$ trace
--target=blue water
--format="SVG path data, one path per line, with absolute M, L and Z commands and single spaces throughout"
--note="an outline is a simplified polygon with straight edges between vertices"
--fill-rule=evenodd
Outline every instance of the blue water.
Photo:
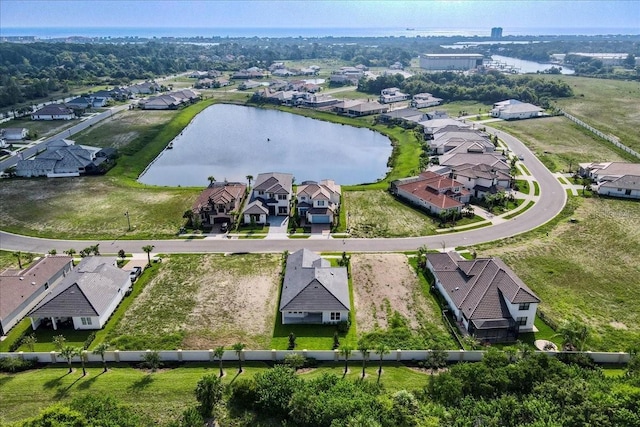
M 219 181 L 225 180 L 245 182 L 247 176 L 267 172 L 293 173 L 297 181 L 331 179 L 342 185 L 373 182 L 384 177 L 388 169 L 386 165 L 392 150 L 391 141 L 383 135 L 368 129 L 341 125 L 279 111 L 233 105 L 213 105 L 197 115 L 194 119 L 173 142 L 173 149 L 164 151 L 139 178 L 140 183 L 169 186 L 206 186 L 208 176 L 213 176 Z
M 488 37 L 490 33 L 490 28 L 471 28 L 467 29 L 445 28 L 417 28 L 410 30 L 403 28 L 262 28 L 173 28 L 161 27 L 157 28 L 93 27 L 79 27 L 75 28 L 61 27 L 1 27 L 0 36 L 34 36 L 45 39 L 77 36 L 92 37 L 137 37 L 141 38 L 166 37 L 256 37 L 264 38 L 295 37 L 311 38 L 322 37 L 392 37 L 463 36 L 470 37 L 475 36 Z M 503 36 L 578 35 L 640 34 L 640 28 L 505 28 Z

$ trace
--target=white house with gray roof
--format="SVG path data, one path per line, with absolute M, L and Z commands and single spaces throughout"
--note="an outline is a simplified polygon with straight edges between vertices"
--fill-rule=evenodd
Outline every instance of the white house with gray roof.
M 534 322 L 537 309 L 540 300 L 500 258 L 487 258 L 467 260 L 454 251 L 446 253 L 432 253 L 427 255 L 427 267 L 435 277 L 435 286 L 446 301 L 458 325 L 479 340 L 489 342 L 508 342 L 516 340 L 519 332 L 530 332 L 534 330 Z
M 268 216 L 289 216 L 292 197 L 293 178 L 292 174 L 273 172 L 259 174 L 256 178 L 255 183 L 252 189 L 251 198 L 249 202 L 243 211 L 244 224 L 249 224 L 253 221 L 257 224 L 266 224 Z
M 322 258 L 317 254 L 306 249 L 302 249 L 288 255 L 282 289 L 279 309 L 281 313 L 283 324 L 326 324 L 337 323 L 348 320 L 350 309 L 350 298 L 347 271 L 346 267 L 331 267 L 330 262 Z
M 56 286 L 44 298 L 29 314 L 33 329 L 41 325 L 43 321 L 50 322 L 53 329 L 57 330 L 60 322 L 72 323 L 74 329 L 101 329 L 122 300 L 131 286 L 129 273 L 116 267 L 116 257 L 108 257 L 97 256 L 86 257 Z
M 41 176 L 52 177 L 70 177 L 99 172 L 99 165 L 108 160 L 106 157 L 101 157 L 96 155 L 103 149 L 99 148 L 81 145 L 75 145 L 74 141 L 66 139 L 57 139 L 46 143 L 46 147 L 44 151 L 31 159 L 25 160 L 19 160 L 16 165 L 16 175 L 20 177 L 37 177 Z

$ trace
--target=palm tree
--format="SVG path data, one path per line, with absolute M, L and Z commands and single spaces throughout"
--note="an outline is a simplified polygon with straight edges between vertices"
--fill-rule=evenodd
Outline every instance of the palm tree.
M 348 361 L 351 355 L 352 351 L 351 347 L 347 345 L 344 345 L 340 347 L 340 353 L 345 359 L 345 366 L 344 375 L 346 375 L 348 370 Z
M 245 348 L 245 344 L 241 343 L 237 343 L 232 346 L 233 349 L 236 353 L 238 357 L 238 365 L 239 373 L 243 373 L 242 366 L 242 356 L 241 358 L 242 352 Z
M 150 254 L 152 250 L 153 250 L 155 246 L 153 245 L 146 245 L 142 247 L 142 250 L 147 253 L 148 259 L 148 266 L 150 266 L 151 265 Z
M 381 381 L 380 380 L 381 375 L 382 371 L 382 364 L 384 356 L 385 355 L 390 353 L 389 349 L 388 348 L 385 344 L 381 344 L 376 348 L 375 353 L 379 355 L 379 360 L 378 377 L 377 382 Z
M 16 251 L 12 253 L 13 256 L 17 258 L 20 271 L 22 268 L 22 262 L 21 264 L 22 259 L 22 255 L 21 251 Z
M 248 182 L 248 186 L 251 187 L 251 182 L 254 178 L 253 175 L 247 175 L 246 178 Z
M 585 325 L 575 320 L 566 322 L 562 327 L 558 328 L 558 333 L 554 336 L 558 336 L 562 337 L 563 345 L 563 349 L 571 351 L 583 351 L 585 343 L 589 336 L 589 331 Z
M 37 342 L 37 338 L 34 333 L 33 334 L 27 335 L 22 338 L 21 343 L 29 348 L 29 351 L 34 352 L 35 343 Z
M 86 352 L 83 347 L 79 347 L 77 348 L 76 349 L 77 355 L 79 356 L 83 373 L 83 377 L 86 376 L 86 369 L 85 365 L 86 359 L 87 357 Z
M 72 373 L 72 367 L 71 362 L 72 358 L 78 355 L 79 355 L 78 349 L 69 345 L 65 346 L 60 350 L 59 355 L 60 356 L 67 360 L 69 371 L 68 373 Z
M 73 257 L 75 255 L 76 251 L 75 249 L 71 248 L 69 249 L 64 251 L 64 253 L 71 257 Z
M 56 335 L 58 336 L 54 336 L 52 341 L 55 347 L 58 351 L 61 351 L 65 346 L 66 340 L 64 336 L 62 335 Z
M 207 178 L 210 184 L 208 185 L 212 185 L 216 180 L 214 176 L 210 176 Z
M 183 218 L 187 220 L 187 222 L 186 226 L 189 227 L 193 226 L 194 211 L 193 213 L 193 211 L 189 209 L 190 210 L 186 210 L 183 215 Z
M 105 352 L 109 349 L 110 345 L 111 344 L 107 342 L 103 342 L 98 345 L 95 348 L 92 352 L 93 354 L 100 355 L 103 365 L 103 372 L 107 373 L 107 364 L 105 358 Z
M 362 378 L 366 377 L 365 376 L 366 363 L 370 354 L 370 351 L 367 345 L 363 343 L 359 343 L 358 349 L 362 355 Z
M 219 360 L 219 365 L 220 375 L 218 376 L 222 377 L 224 375 L 223 368 L 223 361 L 222 359 L 225 351 L 223 346 L 218 346 L 214 351 L 213 356 Z

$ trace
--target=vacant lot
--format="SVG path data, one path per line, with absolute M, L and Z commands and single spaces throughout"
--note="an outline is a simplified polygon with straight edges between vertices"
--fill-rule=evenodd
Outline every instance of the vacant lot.
M 541 119 L 493 123 L 491 125 L 512 134 L 522 140 L 551 171 L 555 172 L 559 171 L 576 170 L 579 162 L 606 161 L 628 161 L 613 145 L 599 138 L 563 117 L 550 117 Z
M 122 185 L 107 177 L 76 177 L 77 178 L 35 179 L 24 179 L 2 180 L 0 184 L 0 227 L 4 230 L 29 235 L 36 235 L 41 237 L 97 239 L 102 238 L 129 238 L 135 236 L 141 238 L 166 238 L 174 236 L 184 221 L 182 216 L 186 209 L 190 208 L 200 190 L 196 189 L 178 188 L 173 189 L 154 187 L 134 188 Z M 127 219 L 124 214 L 128 210 L 133 231 L 128 231 Z
M 134 110 L 126 110 L 108 119 L 104 120 L 81 132 L 72 137 L 77 143 L 99 147 L 106 147 L 121 148 L 127 146 L 129 143 L 152 127 L 161 126 L 166 124 L 177 115 L 178 111 L 156 111 Z
M 483 250 L 481 255 L 497 255 L 502 257 L 514 270 L 542 299 L 541 309 L 559 324 L 568 319 L 577 318 L 589 326 L 592 332 L 591 349 L 612 351 L 625 350 L 640 343 L 640 326 L 637 321 L 640 311 L 640 224 L 640 202 L 598 198 L 586 199 L 577 198 L 572 203 L 578 206 L 570 216 L 577 219 L 578 223 L 571 223 L 566 218 L 551 229 L 548 236 L 526 241 L 515 241 L 500 248 Z
M 172 255 L 164 262 L 159 273 L 146 287 L 108 337 L 118 348 L 164 348 L 207 349 L 219 346 L 231 347 L 235 342 L 244 342 L 248 348 L 268 348 L 273 326 L 280 265 L 280 255 Z
M 403 254 L 352 254 L 351 265 L 354 287 L 354 304 L 356 311 L 358 330 L 360 334 L 372 331 L 376 329 L 385 329 L 389 327 L 390 316 L 396 311 L 408 320 L 412 329 L 416 329 L 425 322 L 436 324 L 446 334 L 440 318 L 439 310 L 434 306 L 433 301 L 425 296 L 422 290 L 418 276 L 415 271 L 409 264 L 407 256 Z
M 566 99 L 559 99 L 555 101 L 558 106 L 606 134 L 609 133 L 619 137 L 622 143 L 640 152 L 640 139 L 638 139 L 638 128 L 640 128 L 640 111 L 638 107 L 638 99 L 640 99 L 640 86 L 637 82 L 607 79 L 600 79 L 570 76 L 553 76 L 564 81 L 570 85 L 574 92 L 574 97 Z
M 435 234 L 436 224 L 430 217 L 398 201 L 385 190 L 371 190 L 369 191 L 348 191 L 344 192 L 345 208 L 348 214 L 348 226 L 353 237 L 409 237 Z

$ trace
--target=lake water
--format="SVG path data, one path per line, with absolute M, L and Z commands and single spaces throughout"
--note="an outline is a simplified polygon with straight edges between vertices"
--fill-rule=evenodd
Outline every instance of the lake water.
M 535 73 L 539 71 L 541 72 L 555 66 L 556 68 L 561 67 L 561 74 L 574 74 L 574 70 L 566 67 L 555 64 L 538 63 L 538 62 L 523 60 L 515 58 L 502 56 L 498 55 L 491 55 L 492 60 L 500 62 L 510 66 L 519 70 L 519 73 Z
M 331 123 L 279 111 L 232 105 L 219 104 L 209 107 L 199 114 L 194 119 L 173 142 L 173 149 L 163 151 L 139 178 L 140 183 L 167 186 L 204 186 L 208 184 L 207 177 L 214 176 L 217 181 L 227 180 L 245 182 L 247 174 L 255 176 L 264 172 L 277 172 L 292 173 L 298 183 L 307 180 L 333 179 L 339 184 L 346 185 L 373 182 L 384 177 L 388 169 L 386 165 L 392 150 L 390 139 L 374 131 Z

